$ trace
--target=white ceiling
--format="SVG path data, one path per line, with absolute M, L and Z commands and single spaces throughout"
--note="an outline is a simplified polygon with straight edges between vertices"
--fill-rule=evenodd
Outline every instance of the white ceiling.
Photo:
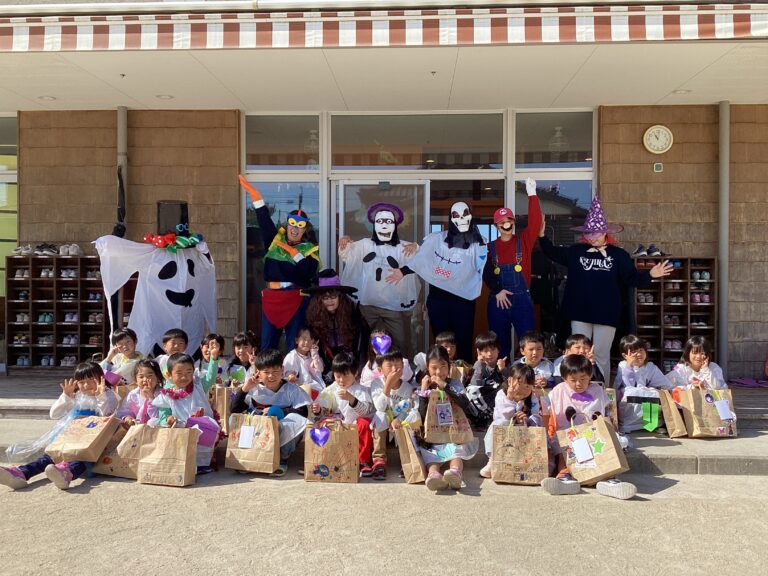
M 581 45 L 320 49 L 10 53 L 0 54 L 0 113 L 47 109 L 107 109 L 122 105 L 137 109 L 167 109 L 237 108 L 249 112 L 280 111 L 386 111 L 589 108 L 602 105 L 714 103 L 725 99 L 735 103 L 768 103 L 768 41 Z M 173 95 L 173 100 L 157 99 L 158 95 Z M 685 94 L 674 94 L 673 90 L 691 90 Z M 53 96 L 56 100 L 40 100 L 40 96 Z

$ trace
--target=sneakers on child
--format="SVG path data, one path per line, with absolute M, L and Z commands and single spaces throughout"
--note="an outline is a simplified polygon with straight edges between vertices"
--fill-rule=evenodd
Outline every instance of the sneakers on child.
M 636 494 L 637 490 L 634 484 L 627 482 L 623 482 L 617 479 L 610 479 L 610 480 L 598 482 L 596 486 L 597 492 L 602 495 L 622 500 L 627 500 L 633 498 Z
M 579 483 L 569 474 L 556 478 L 549 477 L 544 479 L 540 484 L 545 491 L 552 495 L 574 495 L 579 493 L 581 489 Z
M 28 484 L 27 480 L 18 467 L 12 466 L 7 467 L 3 466 L 0 466 L 0 484 L 7 486 L 14 490 L 25 488 Z
M 273 477 L 280 477 L 284 476 L 287 472 L 288 468 L 288 466 L 287 462 L 280 461 L 278 468 L 270 475 Z
M 452 467 L 444 473 L 443 478 L 446 483 L 450 489 L 457 490 L 461 489 L 462 479 L 462 472 L 457 468 Z
M 372 471 L 372 478 L 375 480 L 386 480 L 387 471 L 386 468 L 386 461 L 382 459 L 375 459 L 373 464 Z
M 369 463 L 362 463 L 360 466 L 360 477 L 366 477 L 364 478 L 370 477 L 372 476 L 373 470 L 372 465 Z
M 58 489 L 65 490 L 69 489 L 73 477 L 67 462 L 59 462 L 61 463 L 48 465 L 45 469 L 45 473 L 48 479 L 55 484 Z
M 479 473 L 481 477 L 486 478 L 491 478 L 492 476 L 492 461 L 489 459 L 488 463 L 482 468 L 481 469 Z
M 429 491 L 435 491 L 444 490 L 448 488 L 448 483 L 444 480 L 443 475 L 438 472 L 430 472 L 426 480 L 425 484 Z

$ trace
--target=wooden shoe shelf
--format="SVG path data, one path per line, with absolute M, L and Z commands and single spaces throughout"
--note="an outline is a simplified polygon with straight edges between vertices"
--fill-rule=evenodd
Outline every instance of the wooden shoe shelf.
M 99 272 L 100 264 L 97 256 L 31 256 L 7 256 L 6 261 L 6 357 L 8 371 L 35 369 L 56 369 L 72 371 L 75 363 L 91 358 L 94 353 L 106 354 L 109 343 L 109 326 L 106 303 Z M 67 365 L 66 359 L 76 359 L 73 365 Z
M 646 270 L 666 258 L 676 267 L 670 276 L 653 280 L 649 286 L 634 290 L 633 332 L 649 342 L 649 360 L 654 362 L 665 374 L 679 361 L 686 342 L 690 337 L 698 335 L 707 337 L 716 352 L 718 329 L 717 300 L 717 263 L 715 259 L 697 258 L 675 258 L 665 257 L 639 257 L 634 259 L 639 270 Z M 676 341 L 680 343 L 680 348 L 675 348 Z

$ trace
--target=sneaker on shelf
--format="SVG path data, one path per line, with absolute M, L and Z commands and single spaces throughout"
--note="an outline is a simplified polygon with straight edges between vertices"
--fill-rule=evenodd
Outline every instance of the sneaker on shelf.
M 695 281 L 699 281 L 701 276 L 699 271 L 693 271 L 692 274 L 692 280 Z
M 558 478 L 547 477 L 540 484 L 545 491 L 551 495 L 573 495 L 578 494 L 581 490 L 580 484 L 569 474 Z
M 647 255 L 649 256 L 658 257 L 662 257 L 666 255 L 660 250 L 660 249 L 655 246 L 655 244 L 650 244 L 647 250 Z
M 41 360 L 41 366 L 44 367 L 48 367 L 49 365 L 49 361 L 48 356 L 44 356 Z
M 83 254 L 81 247 L 77 244 L 74 243 L 69 245 L 69 255 L 72 256 L 79 256 Z
M 710 302 L 710 295 L 706 293 L 705 293 L 701 295 L 701 303 L 709 304 Z
M 64 490 L 68 489 L 72 480 L 72 476 L 67 462 L 59 462 L 61 463 L 48 465 L 45 469 L 45 473 L 49 480 L 55 484 L 57 488 Z
M 23 269 L 17 269 L 14 276 L 15 279 L 22 279 L 23 277 L 23 273 L 24 273 Z
M 663 341 L 663 348 L 667 350 L 673 349 L 672 348 L 672 341 L 668 339 L 667 339 Z
M 651 293 L 646 293 L 645 296 L 645 303 L 653 303 L 654 301 L 654 295 Z
M 16 323 L 23 323 L 24 321 L 24 317 L 23 313 L 19 313 L 17 314 L 16 315 Z
M 634 484 L 627 482 L 623 482 L 617 479 L 610 479 L 610 480 L 598 482 L 596 486 L 597 492 L 602 495 L 622 500 L 627 500 L 633 498 L 636 494 L 637 490 Z
M 100 323 L 104 321 L 104 314 L 102 313 L 97 313 L 95 317 L 95 322 Z
M 19 245 L 13 249 L 12 250 L 12 254 L 15 255 L 21 255 L 24 248 L 24 246 L 20 245 Z
M 644 245 L 640 244 L 639 244 L 635 250 L 634 252 L 633 250 L 632 256 L 647 256 L 648 252 Z
M 711 279 L 711 275 L 709 271 L 702 271 L 700 275 L 702 281 L 708 281 Z
M 486 478 L 491 478 L 492 474 L 492 461 L 489 459 L 488 463 L 480 469 L 479 473 L 481 477 Z
M 13 490 L 21 489 L 27 487 L 28 483 L 26 478 L 17 466 L 0 466 L 0 484 L 7 486 Z
M 677 351 L 682 350 L 682 341 L 678 339 L 676 339 L 672 341 L 672 348 Z
M 64 256 L 69 256 L 70 254 L 69 250 L 69 246 L 68 244 L 64 244 L 59 247 L 59 255 Z
M 27 291 L 21 291 L 18 296 L 18 299 L 21 300 L 25 301 L 29 300 L 29 292 Z

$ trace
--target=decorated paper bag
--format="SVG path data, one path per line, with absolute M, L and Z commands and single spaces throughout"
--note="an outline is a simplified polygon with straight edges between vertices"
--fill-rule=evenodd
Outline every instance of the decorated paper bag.
M 65 461 L 75 461 L 96 462 L 99 458 L 120 424 L 119 419 L 112 417 L 89 416 L 81 418 L 77 418 L 71 421 L 67 426 L 46 449 L 46 453 L 56 462 Z
M 623 396 L 619 405 L 620 432 L 626 433 L 638 430 L 644 430 L 652 432 L 662 425 L 663 421 L 659 389 L 642 386 L 627 386 L 623 392 Z
M 659 390 L 659 398 L 665 425 L 668 434 L 670 438 L 683 437 L 687 435 L 687 432 L 683 418 L 671 393 L 667 390 Z
M 608 403 L 606 409 L 606 416 L 613 426 L 615 430 L 619 430 L 619 416 L 616 391 L 614 388 L 606 388 L 604 389 Z
M 135 384 L 126 385 L 117 385 L 113 388 L 120 398 L 121 403 L 123 402 L 130 391 L 136 388 Z
M 197 444 L 199 431 L 193 428 L 156 428 L 146 427 L 143 434 L 137 473 L 138 481 L 143 484 L 155 484 L 179 487 L 194 484 L 196 471 Z
M 228 438 L 225 463 L 225 468 L 261 473 L 272 473 L 278 469 L 280 461 L 280 445 L 278 421 L 275 417 L 271 417 L 237 413 L 231 416 L 231 430 Z
M 491 478 L 497 483 L 521 484 L 526 485 L 539 485 L 544 478 L 548 477 L 548 458 L 546 428 L 540 427 L 516 426 L 511 423 L 507 425 L 493 425 L 492 473 Z
M 107 446 L 93 469 L 95 473 L 131 479 L 137 479 L 138 466 L 143 435 L 146 425 L 138 424 L 127 428 L 121 425 Z
M 223 432 L 230 433 L 230 426 L 229 421 L 231 413 L 231 400 L 240 388 L 232 386 L 226 387 L 215 386 L 211 388 L 211 405 L 218 414 L 220 418 L 220 422 Z
M 694 438 L 705 437 L 737 437 L 736 416 L 733 410 L 731 390 L 712 390 L 690 389 L 680 391 L 680 403 L 682 407 L 686 430 L 689 436 Z
M 426 441 L 435 444 L 443 444 L 448 443 L 463 444 L 471 442 L 474 438 L 469 422 L 463 410 L 441 390 L 431 390 L 426 415 L 424 428 Z
M 357 483 L 359 472 L 358 433 L 356 424 L 344 424 L 338 421 L 328 421 L 308 426 L 305 432 L 305 456 L 304 467 L 305 481 L 312 482 L 343 483 Z
M 557 431 L 558 442 L 563 451 L 568 469 L 574 478 L 582 484 L 594 484 L 599 481 L 630 470 L 628 464 L 613 427 L 607 419 L 601 416 L 590 422 Z
M 395 430 L 395 438 L 397 445 L 402 469 L 406 483 L 411 484 L 423 483 L 426 479 L 426 468 L 418 450 L 414 433 L 410 426 L 402 426 Z

